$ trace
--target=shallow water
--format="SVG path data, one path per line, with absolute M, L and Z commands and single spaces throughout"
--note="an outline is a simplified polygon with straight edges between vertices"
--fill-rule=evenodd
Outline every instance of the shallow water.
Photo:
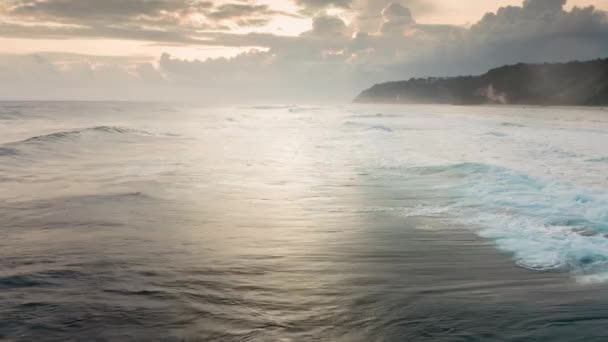
M 605 111 L 594 109 L 426 106 L 271 106 L 211 108 L 169 104 L 5 102 L 0 109 L 0 339 L 20 341 L 118 340 L 301 341 L 507 340 L 600 341 L 606 337 L 608 262 L 608 118 Z

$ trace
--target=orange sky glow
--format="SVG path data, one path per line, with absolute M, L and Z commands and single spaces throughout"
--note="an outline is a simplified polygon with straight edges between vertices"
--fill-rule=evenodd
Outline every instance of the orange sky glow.
M 6 36 L 0 38 L 0 53 L 9 54 L 24 54 L 48 52 L 57 52 L 92 55 L 127 56 L 147 56 L 151 58 L 156 58 L 164 52 L 169 52 L 173 55 L 181 58 L 198 59 L 225 57 L 232 57 L 252 47 L 209 46 L 188 44 L 175 44 L 153 43 L 134 40 L 128 40 L 101 38 L 91 39 L 84 38 L 64 39 L 26 39 Z M 445 24 L 466 26 L 475 23 L 487 12 L 494 12 L 500 7 L 512 5 L 521 6 L 522 0 L 490 0 L 486 1 L 472 0 L 432 0 L 431 4 L 434 10 L 418 14 L 412 9 L 414 17 L 418 23 L 429 24 Z M 266 33 L 282 36 L 296 36 L 311 29 L 313 14 L 300 14 L 299 9 L 293 2 L 285 0 L 257 0 L 250 2 L 259 5 L 266 5 L 275 10 L 295 14 L 292 16 L 277 14 L 265 25 L 259 27 L 231 28 L 228 32 L 238 34 L 244 34 L 253 32 Z M 608 10 L 608 0 L 569 0 L 565 9 L 570 9 L 576 6 L 588 6 L 592 5 L 600 9 Z M 337 15 L 349 24 L 357 14 L 357 7 L 349 9 L 337 8 L 324 9 L 331 14 Z

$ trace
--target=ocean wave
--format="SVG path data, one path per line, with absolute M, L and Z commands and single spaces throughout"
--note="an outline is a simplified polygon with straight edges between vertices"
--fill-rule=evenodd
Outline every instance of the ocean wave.
M 31 287 L 50 286 L 54 285 L 56 280 L 59 282 L 66 279 L 75 279 L 82 276 L 81 272 L 70 270 L 49 270 L 49 271 L 30 273 L 26 274 L 12 275 L 0 277 L 0 289 L 27 288 Z
M 290 108 L 287 110 L 291 113 L 296 113 L 313 112 L 321 110 L 323 108 L 317 107 L 304 107 L 296 106 L 292 108 Z
M 14 144 L 19 144 L 53 142 L 77 139 L 83 135 L 89 133 L 112 134 L 127 134 L 148 135 L 152 135 L 151 133 L 141 130 L 112 126 L 99 126 L 69 131 L 63 131 L 32 137 L 13 143 Z
M 447 165 L 425 166 L 408 168 L 407 172 L 419 175 L 431 175 L 451 172 L 466 175 L 489 172 L 494 167 L 486 164 L 465 162 L 457 164 Z
M 3 108 L 5 109 L 0 109 L 0 120 L 16 120 L 22 118 L 23 114 L 20 110 L 7 108 Z
M 388 132 L 392 132 L 394 130 L 393 129 L 387 126 L 378 124 L 369 124 L 350 121 L 346 121 L 343 125 L 349 127 L 347 126 L 354 127 L 359 127 L 366 130 L 372 130 Z
M 173 297 L 168 292 L 160 290 L 133 289 L 118 289 L 110 288 L 108 289 L 104 289 L 103 292 L 111 294 L 116 295 L 126 296 L 131 298 L 134 296 L 138 296 L 151 297 L 161 299 L 167 299 Z
M 85 194 L 73 196 L 57 197 L 46 200 L 26 202 L 21 202 L 27 208 L 46 207 L 73 203 L 78 204 L 84 204 L 94 202 L 114 202 L 124 200 L 142 200 L 146 199 L 150 200 L 155 198 L 143 192 L 136 191 L 132 192 L 101 193 L 97 194 Z
M 377 130 L 387 132 L 391 132 L 394 130 L 389 127 L 382 125 L 373 125 L 369 127 L 366 129 L 371 130 Z
M 84 141 L 88 138 L 96 139 L 97 142 L 100 137 L 106 139 L 112 136 L 119 137 L 130 137 L 131 140 L 135 136 L 153 136 L 153 134 L 146 131 L 120 127 L 112 126 L 97 126 L 93 127 L 67 131 L 62 131 L 30 137 L 22 140 L 0 144 L 0 157 L 21 157 L 35 154 L 34 158 L 38 158 L 37 150 L 41 148 L 48 154 L 49 144 L 70 143 L 74 143 Z M 168 133 L 163 136 L 173 136 Z M 154 135 L 158 137 L 163 135 Z
M 349 116 L 351 118 L 364 118 L 362 119 L 369 118 L 398 118 L 402 117 L 402 115 L 394 114 L 387 114 L 381 113 L 377 113 L 375 114 L 357 114 Z
M 525 125 L 517 123 L 508 122 L 505 122 L 501 123 L 501 126 L 508 127 L 512 127 L 521 128 L 526 127 Z
M 600 158 L 588 159 L 587 162 L 598 163 L 608 163 L 608 157 L 602 157 L 604 158 Z
M 313 112 L 318 111 L 322 109 L 321 107 L 313 107 L 294 105 L 261 105 L 257 106 L 245 107 L 247 109 L 251 109 L 263 111 L 286 110 L 290 113 L 298 113 Z
M 114 203 L 121 201 L 156 200 L 157 198 L 142 192 L 135 191 L 133 192 L 117 192 L 75 195 L 54 197 L 46 199 L 39 199 L 10 202 L 5 202 L 0 208 L 0 215 L 13 211 L 23 211 L 34 210 L 38 211 L 57 208 L 73 204 L 79 205 L 99 202 Z M 120 226 L 120 224 L 108 221 L 88 221 L 96 224 L 108 226 Z
M 264 110 L 275 110 L 286 109 L 295 108 L 298 106 L 292 105 L 261 105 L 257 106 L 246 107 L 247 109 Z
M 493 132 L 495 131 L 486 133 L 487 136 L 502 137 L 506 137 L 507 135 L 507 134 L 500 132 Z
M 408 181 L 435 189 L 442 189 L 450 193 L 447 201 L 439 193 L 434 207 L 441 208 L 450 207 L 448 214 L 483 237 L 494 241 L 499 248 L 512 253 L 517 265 L 534 271 L 567 270 L 579 277 L 608 272 L 608 194 L 578 188 L 571 184 L 540 179 L 509 169 L 481 163 L 463 163 L 448 165 L 407 168 Z
M 16 275 L 12 276 L 0 277 L 0 289 L 5 289 L 20 288 L 29 287 L 42 286 L 49 285 L 49 283 L 43 282 L 24 275 Z
M 0 157 L 5 156 L 14 156 L 19 154 L 18 150 L 14 148 L 4 147 L 0 147 Z

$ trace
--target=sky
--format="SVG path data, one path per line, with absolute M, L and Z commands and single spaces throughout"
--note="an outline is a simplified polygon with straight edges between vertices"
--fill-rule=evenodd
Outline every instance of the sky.
M 89 99 L 223 101 L 343 101 L 353 99 L 358 92 L 376 83 L 417 77 L 480 74 L 493 67 L 521 62 L 558 62 L 608 57 L 608 0 L 250 0 L 0 0 L 0 99 Z

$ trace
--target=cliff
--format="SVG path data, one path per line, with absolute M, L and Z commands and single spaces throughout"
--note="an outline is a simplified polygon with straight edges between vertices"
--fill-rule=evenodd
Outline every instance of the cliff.
M 443 78 L 411 79 L 407 81 L 390 82 L 375 85 L 371 88 L 362 92 L 354 101 L 358 103 L 426 103 L 449 104 L 509 104 L 597 106 L 608 105 L 608 59 L 600 59 L 592 61 L 546 64 L 517 64 L 493 69 L 483 75 Z

